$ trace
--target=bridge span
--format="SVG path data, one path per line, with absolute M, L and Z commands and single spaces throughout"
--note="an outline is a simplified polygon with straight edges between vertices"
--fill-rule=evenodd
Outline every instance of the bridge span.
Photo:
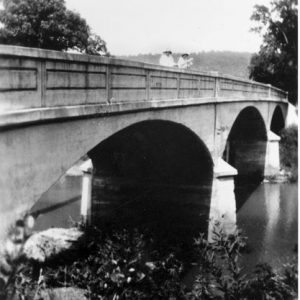
M 87 154 L 92 160 L 95 171 L 109 177 L 115 177 L 134 180 L 140 184 L 146 183 L 182 186 L 206 186 L 211 196 L 204 203 L 210 217 L 216 219 L 223 216 L 228 227 L 234 227 L 239 183 L 250 178 L 261 182 L 265 175 L 273 175 L 279 172 L 278 132 L 284 127 L 287 108 L 287 93 L 272 86 L 216 73 L 206 73 L 103 57 L 72 54 L 37 49 L 9 46 L 0 46 L 0 133 L 1 177 L 0 181 L 1 201 L 1 237 L 12 222 L 31 207 L 76 161 Z

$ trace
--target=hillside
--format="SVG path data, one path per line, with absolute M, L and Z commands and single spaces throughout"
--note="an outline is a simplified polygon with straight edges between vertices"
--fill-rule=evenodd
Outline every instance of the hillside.
M 203 71 L 217 71 L 224 74 L 234 75 L 235 76 L 244 78 L 248 78 L 249 74 L 248 67 L 252 53 L 244 52 L 217 51 L 216 51 L 211 51 L 207 52 L 191 53 L 190 56 L 194 58 L 194 63 L 192 69 Z M 134 55 L 118 57 L 120 58 L 143 62 L 147 63 L 158 64 L 160 54 L 141 54 L 137 55 Z M 174 56 L 176 63 L 180 55 L 175 53 Z

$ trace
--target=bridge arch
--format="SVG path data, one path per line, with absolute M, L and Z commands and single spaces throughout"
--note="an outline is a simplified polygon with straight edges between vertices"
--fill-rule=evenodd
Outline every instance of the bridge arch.
M 285 127 L 285 121 L 282 109 L 281 108 L 278 104 L 275 108 L 274 112 L 273 112 L 270 126 L 270 130 L 276 134 L 279 135 L 281 130 Z
M 95 170 L 93 201 L 94 222 L 111 222 L 124 226 L 145 226 L 149 228 L 164 228 L 164 234 L 181 233 L 186 236 L 193 235 L 200 231 L 207 232 L 210 204 L 211 191 L 213 176 L 213 162 L 209 151 L 204 143 L 193 131 L 181 124 L 170 121 L 160 120 L 148 120 L 133 124 L 119 131 L 101 142 L 87 153 L 92 160 Z M 105 207 L 103 199 L 107 199 Z
M 240 208 L 247 197 L 264 178 L 265 162 L 267 143 L 267 129 L 263 118 L 258 109 L 252 106 L 248 106 L 240 112 L 234 122 L 229 134 L 224 152 L 223 153 L 223 159 L 238 170 L 238 174 L 235 178 L 235 192 L 237 209 Z

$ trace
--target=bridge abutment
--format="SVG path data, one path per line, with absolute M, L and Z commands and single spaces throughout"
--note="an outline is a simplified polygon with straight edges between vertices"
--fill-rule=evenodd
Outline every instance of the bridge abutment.
M 218 158 L 215 165 L 214 170 L 214 175 L 213 179 L 212 188 L 209 219 L 208 240 L 212 242 L 213 229 L 215 222 L 220 222 L 221 227 L 225 233 L 233 233 L 236 228 L 236 202 L 234 190 L 234 178 L 237 174 L 237 170 L 231 166 L 222 159 Z
M 280 162 L 279 145 L 280 137 L 271 131 L 268 131 L 267 138 L 267 147 L 266 152 L 265 165 L 264 176 L 266 177 L 278 175 L 280 171 Z

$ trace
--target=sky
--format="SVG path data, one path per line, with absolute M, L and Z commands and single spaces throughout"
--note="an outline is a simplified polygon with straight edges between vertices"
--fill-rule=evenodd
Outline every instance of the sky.
M 250 31 L 253 24 L 250 20 L 254 4 L 270 5 L 271 0 L 104 0 L 66 0 L 67 8 L 79 12 L 86 20 L 94 32 L 106 41 L 108 49 L 112 55 L 126 55 L 144 53 L 159 53 L 167 49 L 177 52 L 194 52 L 215 50 L 220 51 L 224 50 L 244 52 L 257 52 L 262 40 L 260 36 Z

